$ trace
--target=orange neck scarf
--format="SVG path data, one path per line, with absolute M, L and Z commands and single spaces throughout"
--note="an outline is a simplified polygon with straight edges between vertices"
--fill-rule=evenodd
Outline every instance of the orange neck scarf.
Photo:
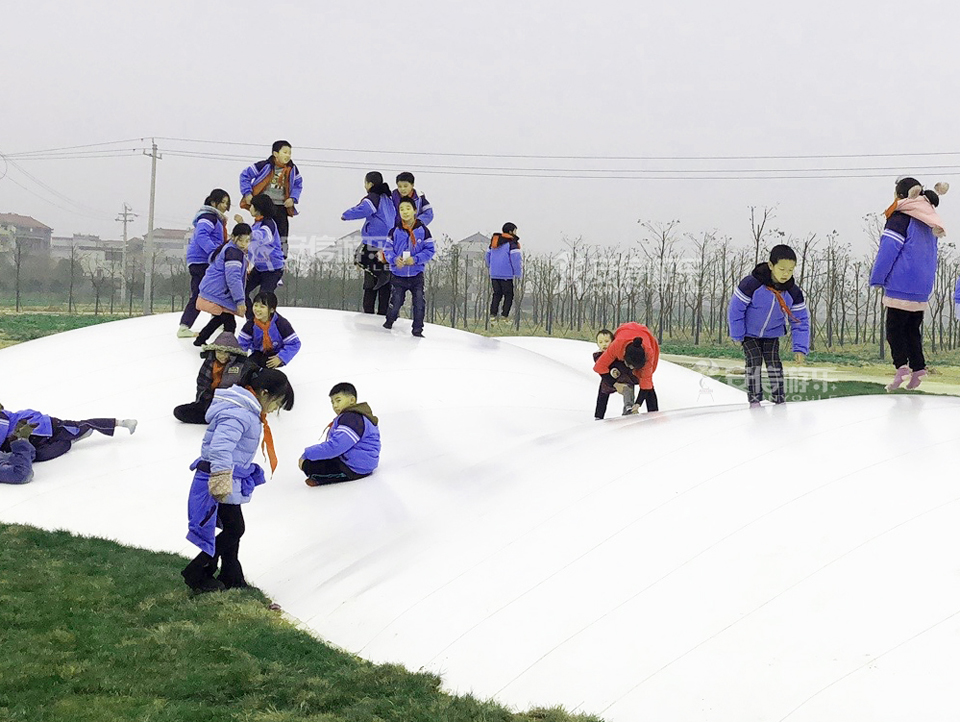
M 263 337 L 262 345 L 263 347 L 263 351 L 271 351 L 273 348 L 273 343 L 269 333 L 269 330 L 272 319 L 265 323 L 263 323 L 254 317 L 255 325 L 261 329 Z
M 212 382 L 211 387 L 215 389 L 218 388 L 222 380 L 222 376 L 226 365 L 215 359 L 214 360 L 212 374 Z
M 261 451 L 269 460 L 271 471 L 271 475 L 275 472 L 278 462 L 274 446 L 273 436 L 267 420 L 267 416 L 266 412 L 261 410 L 260 418 L 263 428 L 263 441 L 261 447 Z M 256 392 L 249 385 L 244 387 L 256 397 Z
M 407 226 L 406 222 L 401 222 L 402 227 L 407 231 L 410 239 L 410 247 L 412 252 L 415 247 L 416 238 L 413 230 L 417 221 L 415 219 L 411 226 Z
M 790 320 L 794 321 L 798 320 L 792 313 L 784 298 L 782 296 L 780 291 L 771 286 L 767 286 L 768 289 L 772 291 L 783 311 L 788 317 Z

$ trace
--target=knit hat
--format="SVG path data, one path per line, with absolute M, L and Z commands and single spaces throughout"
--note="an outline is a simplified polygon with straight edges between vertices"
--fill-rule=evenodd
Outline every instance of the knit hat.
M 217 336 L 213 343 L 206 344 L 201 347 L 201 352 L 219 351 L 228 353 L 234 355 L 244 355 L 245 353 L 233 333 L 224 331 Z

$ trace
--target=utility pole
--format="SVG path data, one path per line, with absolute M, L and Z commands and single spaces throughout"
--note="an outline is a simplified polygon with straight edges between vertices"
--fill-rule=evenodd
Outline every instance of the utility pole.
M 122 211 L 115 220 L 123 223 L 123 240 L 121 260 L 121 277 L 120 302 L 125 304 L 126 298 L 127 246 L 128 240 L 128 233 L 127 228 L 132 219 L 138 216 L 132 212 L 132 208 L 124 201 Z
M 152 313 L 152 273 L 154 248 L 153 243 L 156 179 L 157 160 L 161 158 L 154 138 L 152 142 L 151 152 L 143 151 L 143 154 L 151 157 L 151 185 L 148 218 L 148 228 L 144 246 L 144 275 L 143 316 Z

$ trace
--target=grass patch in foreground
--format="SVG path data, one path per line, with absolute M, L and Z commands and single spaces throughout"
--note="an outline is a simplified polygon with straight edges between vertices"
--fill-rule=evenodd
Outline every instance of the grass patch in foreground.
M 62 332 L 127 318 L 126 316 L 87 315 L 74 315 L 51 313 L 1 313 L 0 318 L 0 337 L 15 342 L 27 341 Z
M 412 673 L 397 665 L 375 665 L 323 644 L 267 609 L 265 597 L 254 589 L 190 597 L 178 574 L 186 561 L 180 556 L 127 548 L 110 541 L 0 523 L 0 719 L 4 722 L 113 722 L 149 720 L 153 722 L 527 722 L 590 722 L 599 718 L 570 715 L 558 708 L 515 714 L 498 705 L 466 696 L 454 697 L 439 691 L 440 678 L 430 673 Z
M 838 381 L 799 379 L 788 377 L 784 379 L 786 401 L 794 402 L 877 394 L 887 394 L 885 384 L 865 381 Z M 743 372 L 735 374 L 722 374 L 710 376 L 714 379 L 745 392 L 746 388 Z M 762 384 L 765 399 L 770 401 L 770 386 L 764 373 Z M 921 389 L 909 390 L 902 387 L 894 394 L 926 394 Z

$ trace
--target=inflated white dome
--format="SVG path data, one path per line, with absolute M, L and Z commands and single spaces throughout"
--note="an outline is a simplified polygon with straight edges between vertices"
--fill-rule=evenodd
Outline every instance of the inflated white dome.
M 589 343 L 554 339 L 489 339 L 430 324 L 419 341 L 402 319 L 391 333 L 379 327 L 383 318 L 332 311 L 284 308 L 304 343 L 287 372 L 296 390 L 296 409 L 272 420 L 281 466 L 248 506 L 241 555 L 247 577 L 322 637 L 370 659 L 440 672 L 449 688 L 521 706 L 562 704 L 618 722 L 644 719 L 734 721 L 956 720 L 960 706 L 960 483 L 960 398 L 894 395 L 851 398 L 748 410 L 744 394 L 662 360 L 655 377 L 662 413 L 616 418 L 616 398 L 604 423 L 592 420 L 597 384 Z M 11 409 L 31 407 L 65 418 L 92 416 L 137 417 L 141 423 L 134 437 L 89 437 L 62 458 L 37 465 L 35 481 L 23 487 L 0 486 L 0 520 L 103 536 L 150 549 L 197 553 L 184 539 L 186 496 L 204 428 L 177 423 L 170 409 L 193 399 L 200 360 L 190 341 L 175 339 L 176 315 L 164 314 L 73 331 L 0 350 L 1 402 Z M 337 381 L 352 381 L 380 418 L 384 447 L 380 469 L 369 479 L 329 487 L 307 488 L 295 460 L 333 418 L 326 392 Z

